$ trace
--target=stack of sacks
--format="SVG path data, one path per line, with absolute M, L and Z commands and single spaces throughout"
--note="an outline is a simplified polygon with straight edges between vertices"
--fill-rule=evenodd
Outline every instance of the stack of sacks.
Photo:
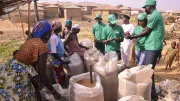
M 159 86 L 160 86 L 160 95 L 166 98 L 163 99 L 166 101 L 180 101 L 180 82 L 172 80 L 164 80 L 166 81 L 162 81 Z
M 87 38 L 80 40 L 80 44 L 88 48 L 93 48 L 93 43 L 92 45 L 91 41 Z
M 146 100 L 151 101 L 151 90 L 152 82 L 151 78 L 153 74 L 154 71 L 151 69 L 152 65 L 148 65 L 146 66 L 139 66 L 131 68 L 132 69 L 127 69 L 122 72 L 118 75 L 119 83 L 118 94 L 118 98 L 121 98 L 126 96 L 137 95 L 141 96 Z
M 103 56 L 103 54 L 95 48 L 92 48 L 90 49 L 86 51 L 85 50 L 84 56 L 84 60 L 87 68 L 88 66 L 89 68 L 90 63 L 93 67 L 99 60 L 99 57 L 102 56 Z
M 78 54 L 76 53 L 75 53 L 69 57 L 71 58 L 69 59 L 71 63 L 69 64 L 68 64 L 70 71 L 71 76 L 74 76 L 79 74 L 84 73 L 84 65 L 82 60 Z
M 69 95 L 68 89 L 64 89 L 59 85 L 61 84 L 54 84 L 53 86 L 56 91 L 60 94 L 62 94 L 60 95 L 64 98 L 59 100 L 57 101 L 67 101 L 68 101 Z M 56 101 L 58 100 L 55 100 L 54 96 L 50 93 L 52 92 L 50 91 L 45 87 L 40 91 L 41 97 L 41 99 L 44 101 Z
M 133 96 L 128 96 L 124 97 L 117 101 L 145 101 L 143 97 L 136 95 L 131 95 Z
M 90 78 L 89 73 L 84 73 L 76 76 L 74 76 L 70 79 L 70 83 L 69 87 L 70 91 L 70 96 L 69 101 L 104 101 L 103 89 L 101 83 L 100 77 L 95 73 L 92 73 L 94 83 L 92 84 L 90 84 Z
M 107 53 L 106 55 L 99 58 L 99 62 L 95 64 L 94 68 L 95 72 L 99 74 L 101 79 L 102 84 L 104 91 L 104 101 L 117 101 L 118 83 L 117 65 L 117 59 L 118 57 L 116 53 L 114 52 L 109 52 L 111 53 Z M 97 99 L 96 101 L 98 101 Z

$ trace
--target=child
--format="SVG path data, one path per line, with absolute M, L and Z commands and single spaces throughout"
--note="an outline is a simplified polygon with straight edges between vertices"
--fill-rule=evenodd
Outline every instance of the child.
M 160 53 L 157 61 L 157 64 L 159 64 L 160 60 L 162 57 L 162 52 L 161 55 Z M 168 45 L 167 44 L 165 40 L 163 40 L 164 46 Z
M 180 36 L 179 38 L 179 42 L 177 44 L 177 48 L 179 52 L 178 58 L 177 63 L 178 61 L 177 65 L 180 66 L 179 60 L 180 58 Z
M 176 42 L 174 41 L 171 43 L 171 48 L 168 49 L 165 56 L 166 67 L 165 70 L 167 70 L 168 67 L 168 65 L 171 71 L 171 66 L 174 60 L 175 59 L 176 62 L 178 56 L 178 49 L 176 49 Z M 175 58 L 176 58 L 176 59 Z

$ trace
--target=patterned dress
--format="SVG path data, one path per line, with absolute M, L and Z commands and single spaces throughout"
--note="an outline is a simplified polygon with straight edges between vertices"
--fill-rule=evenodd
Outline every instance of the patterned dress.
M 39 55 L 48 52 L 47 47 L 40 39 L 36 38 L 34 38 L 24 43 L 18 51 L 14 58 L 15 59 L 12 59 L 7 63 L 5 67 L 1 67 L 0 70 L 0 101 L 36 101 L 34 93 L 34 89 L 30 81 L 30 78 L 36 76 L 37 74 L 35 70 L 31 65 L 32 64 L 36 61 L 38 60 Z

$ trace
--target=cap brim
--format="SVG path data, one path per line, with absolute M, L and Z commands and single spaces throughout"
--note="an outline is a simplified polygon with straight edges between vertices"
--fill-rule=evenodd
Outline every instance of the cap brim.
M 112 24 L 115 24 L 119 21 L 117 20 L 112 20 L 114 21 L 108 21 Z
M 145 5 L 143 6 L 141 7 L 144 8 L 147 6 Z
M 96 17 L 95 20 L 97 19 L 104 20 L 102 18 Z
M 141 21 L 145 19 L 143 18 L 139 18 L 140 19 L 137 19 Z

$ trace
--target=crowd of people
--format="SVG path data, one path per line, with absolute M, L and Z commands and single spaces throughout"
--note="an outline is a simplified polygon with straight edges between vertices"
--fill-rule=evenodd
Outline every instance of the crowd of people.
M 45 20 L 41 20 L 34 27 L 31 34 L 32 38 L 28 38 L 28 39 L 19 49 L 14 52 L 13 57 L 6 65 L 0 75 L 0 100 L 4 100 L 9 101 L 13 100 L 18 101 L 24 100 L 33 101 L 36 99 L 40 100 L 40 94 L 39 92 L 44 86 L 51 92 L 55 99 L 61 99 L 61 95 L 52 87 L 52 84 L 58 83 L 62 85 L 67 85 L 65 79 L 65 74 L 63 69 L 63 65 L 71 62 L 65 61 L 61 57 L 69 56 L 76 53 L 80 56 L 83 61 L 84 53 L 88 48 L 79 44 L 77 35 L 80 31 L 80 25 L 76 24 L 72 25 L 72 20 L 65 20 L 65 27 L 63 30 L 61 22 L 57 21 L 52 22 L 52 24 Z M 108 15 L 108 24 L 103 23 L 102 15 L 98 15 L 95 17 L 96 23 L 92 27 L 92 31 L 94 39 L 94 46 L 100 51 L 104 54 L 108 52 L 115 52 L 118 54 L 119 60 L 123 60 L 127 68 L 131 66 L 130 57 L 134 59 L 136 66 L 152 64 L 153 65 L 152 69 L 155 69 L 156 64 L 163 48 L 164 36 L 165 30 L 163 18 L 160 12 L 156 10 L 156 0 L 146 0 L 146 4 L 142 7 L 145 9 L 145 13 L 139 13 L 137 27 L 130 23 L 130 16 L 124 14 L 121 18 L 123 24 L 119 26 L 117 17 L 113 14 Z M 169 66 L 170 70 L 175 56 L 177 61 L 178 59 L 180 48 L 180 42 L 176 46 L 176 42 L 173 41 L 171 44 L 171 48 L 168 49 L 166 53 L 166 65 L 167 63 L 166 70 Z M 55 72 L 53 75 L 53 80 L 50 80 L 47 74 L 47 65 L 46 65 L 49 60 Z M 155 101 L 158 99 L 155 89 L 154 74 L 152 77 L 152 99 Z M 132 47 L 134 47 L 134 56 L 131 57 L 130 55 Z M 63 43 L 61 39 L 66 39 Z M 146 17 L 150 14 L 149 18 Z

